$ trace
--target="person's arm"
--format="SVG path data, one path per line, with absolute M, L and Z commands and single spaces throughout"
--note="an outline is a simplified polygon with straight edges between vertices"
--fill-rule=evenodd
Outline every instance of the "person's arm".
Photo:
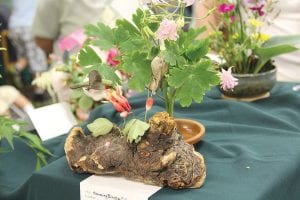
M 196 2 L 193 7 L 193 17 L 195 18 L 195 22 L 194 26 L 197 27 L 199 27 L 206 26 L 207 30 L 206 32 L 200 35 L 200 38 L 204 38 L 208 36 L 210 32 L 214 31 L 212 26 L 216 26 L 218 23 L 218 12 L 217 10 L 218 4 L 217 0 L 204 0 L 202 1 L 196 1 Z M 213 9 L 215 9 L 206 17 L 205 16 Z
M 53 52 L 53 48 L 54 40 L 52 39 L 45 38 L 36 36 L 35 39 L 36 43 L 47 55 L 47 56 Z

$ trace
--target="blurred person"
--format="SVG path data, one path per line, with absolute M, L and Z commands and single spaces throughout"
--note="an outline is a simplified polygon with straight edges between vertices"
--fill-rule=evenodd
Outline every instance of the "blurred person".
M 280 10 L 279 16 L 272 20 L 271 25 L 263 27 L 263 32 L 273 36 L 290 35 L 300 34 L 300 0 L 292 0 L 286 1 L 280 0 L 274 4 L 274 9 Z M 294 52 L 278 56 L 274 58 L 277 69 L 277 77 L 279 81 L 300 82 L 300 51 Z M 300 48 L 300 46 L 298 43 L 297 47 Z
M 287 35 L 291 35 L 300 34 L 300 0 L 290 0 L 288 1 L 278 0 L 278 2 L 274 4 L 274 9 L 280 11 L 279 15 L 274 19 L 270 19 L 270 24 L 263 27 L 263 32 L 268 34 L 272 36 Z M 300 82 L 300 51 L 290 53 L 274 57 L 275 63 L 277 67 L 277 81 Z M 193 16 L 196 18 L 201 18 L 207 14 L 211 10 L 218 7 L 219 4 L 217 0 L 205 0 L 201 1 L 197 1 L 194 5 L 193 10 Z M 202 20 L 195 20 L 193 25 L 197 27 L 202 26 L 206 26 L 207 28 L 206 34 L 200 36 L 208 36 L 213 30 L 213 26 L 217 25 L 220 16 L 217 9 L 214 9 L 208 17 Z M 266 2 L 269 1 L 271 0 L 266 0 Z
M 124 17 L 128 19 L 138 6 L 138 1 L 126 0 L 38 0 L 36 14 L 34 18 L 33 31 L 37 44 L 44 50 L 47 55 L 53 53 L 60 56 L 62 53 L 58 48 L 58 41 L 76 31 L 82 29 L 86 24 L 95 23 L 99 21 L 111 26 L 113 26 L 114 21 L 118 18 Z
M 36 8 L 36 0 L 12 0 L 12 12 L 9 21 L 9 35 L 17 51 L 17 61 L 15 65 L 17 71 L 22 72 L 28 65 L 30 70 L 33 74 L 48 70 L 47 69 L 47 61 L 46 57 L 44 53 L 36 44 L 34 40 L 33 36 L 31 32 L 31 28 L 33 20 L 34 13 Z
M 22 94 L 14 87 L 9 85 L 2 85 L 4 86 L 0 86 L 0 115 L 9 115 L 9 109 L 13 104 L 17 106 L 17 107 L 21 109 L 26 113 L 34 109 L 34 108 L 31 102 Z

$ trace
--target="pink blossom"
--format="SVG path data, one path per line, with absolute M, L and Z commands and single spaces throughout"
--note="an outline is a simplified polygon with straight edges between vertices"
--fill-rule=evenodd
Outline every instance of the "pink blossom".
M 120 113 L 120 117 L 125 118 L 127 118 L 129 114 L 129 112 L 125 111 L 124 111 Z
M 218 9 L 219 11 L 219 12 L 223 13 L 227 13 L 233 11 L 235 8 L 235 4 L 228 4 L 224 3 L 220 5 Z
M 119 64 L 120 63 L 117 59 L 116 61 L 115 59 L 119 54 L 118 50 L 115 48 L 111 48 L 108 53 L 107 58 L 107 64 L 108 62 L 111 66 L 115 66 Z
M 221 88 L 226 91 L 232 89 L 237 85 L 238 85 L 238 79 L 232 76 L 231 72 L 231 68 L 233 67 L 230 67 L 227 71 L 223 69 L 222 70 L 221 75 L 220 73 L 221 83 Z
M 152 108 L 154 101 L 155 100 L 151 97 L 149 97 L 148 99 L 147 97 L 146 104 L 146 110 L 148 111 Z
M 65 37 L 60 40 L 59 39 L 58 45 L 61 51 L 70 51 L 75 48 L 77 47 L 81 47 L 86 39 L 87 38 L 83 31 L 84 30 L 78 30 Z
M 232 22 L 236 21 L 235 20 L 235 15 L 234 15 L 230 16 L 231 23 Z
M 186 7 L 190 6 L 194 4 L 195 0 L 186 0 L 182 1 L 186 4 Z
M 176 22 L 172 20 L 164 19 L 160 24 L 160 25 L 157 31 L 156 32 L 157 39 L 162 40 L 171 40 L 176 41 L 178 37 L 177 30 L 177 26 Z

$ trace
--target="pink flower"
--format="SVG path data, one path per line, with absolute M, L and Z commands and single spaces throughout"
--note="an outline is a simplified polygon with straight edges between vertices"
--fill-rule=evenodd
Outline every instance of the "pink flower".
M 194 4 L 195 0 L 186 0 L 182 1 L 186 4 L 186 7 L 190 6 Z
M 146 111 L 148 111 L 152 108 L 154 101 L 155 100 L 151 97 L 148 97 L 146 101 Z
M 157 31 L 156 32 L 157 39 L 162 40 L 171 40 L 176 41 L 178 37 L 177 30 L 177 26 L 176 22 L 172 20 L 164 19 L 160 24 L 160 25 Z
M 78 30 L 61 39 L 58 43 L 58 45 L 60 49 L 62 52 L 66 51 L 70 51 L 75 48 L 77 47 L 81 47 L 86 39 L 87 38 L 83 31 L 84 30 Z
M 117 59 L 116 61 L 115 59 L 119 54 L 118 50 L 115 48 L 111 48 L 108 53 L 107 58 L 107 64 L 108 62 L 111 66 L 115 66 L 119 64 L 120 63 Z
M 219 12 L 223 13 L 227 13 L 233 11 L 235 8 L 235 4 L 228 4 L 224 3 L 220 5 L 218 9 L 219 11 Z
M 234 15 L 230 16 L 231 23 L 232 22 L 236 21 L 235 20 L 235 15 Z
M 115 109 L 123 115 L 127 114 L 122 112 L 126 112 L 125 111 L 129 113 L 131 112 L 131 106 L 129 104 L 128 99 L 123 96 L 121 91 L 118 87 L 116 90 L 109 90 L 108 95 L 107 93 L 107 98 L 113 105 Z
M 223 69 L 222 70 L 221 75 L 220 73 L 221 83 L 221 88 L 226 91 L 232 89 L 237 85 L 238 85 L 238 79 L 232 76 L 231 72 L 231 68 L 233 67 L 230 67 L 227 71 Z

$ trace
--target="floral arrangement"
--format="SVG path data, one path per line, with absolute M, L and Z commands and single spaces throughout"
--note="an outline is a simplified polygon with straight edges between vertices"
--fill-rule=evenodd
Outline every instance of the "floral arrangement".
M 236 73 L 240 74 L 251 73 L 257 73 L 266 71 L 274 68 L 271 58 L 278 55 L 298 50 L 294 45 L 300 42 L 300 35 L 286 36 L 272 36 L 268 35 L 263 32 L 263 26 L 271 25 L 271 22 L 279 15 L 280 11 L 273 8 L 276 1 L 264 0 L 238 0 L 234 1 L 218 0 L 219 4 L 216 11 L 219 15 L 219 23 L 215 26 L 213 26 L 215 30 L 210 36 L 211 40 L 211 48 L 218 53 L 228 67 L 235 66 L 231 69 Z
M 107 94 L 107 90 L 105 90 L 104 85 L 97 83 L 97 78 L 98 74 L 93 73 L 89 74 L 92 71 L 83 66 L 86 64 L 78 61 L 77 55 L 79 50 L 82 46 L 86 38 L 82 30 L 79 29 L 59 41 L 58 45 L 62 53 L 61 57 L 55 55 L 51 55 L 52 65 L 51 70 L 43 73 L 34 80 L 32 84 L 44 89 L 50 94 L 53 102 L 68 102 L 71 106 L 72 110 L 79 120 L 85 120 L 88 118 L 90 110 L 106 101 Z M 106 64 L 112 67 L 118 64 L 118 61 L 113 60 L 117 53 L 114 48 L 107 52 L 96 53 L 90 49 L 89 53 L 91 57 L 95 56 L 100 64 L 101 58 L 106 60 Z M 91 85 L 89 85 L 88 79 L 93 79 Z M 94 84 L 98 86 L 97 89 L 89 88 L 87 87 L 95 87 Z M 120 78 L 123 79 L 125 78 L 119 73 Z M 105 81 L 103 78 L 101 82 Z
M 192 0 L 149 0 L 147 1 L 140 1 L 142 6 L 136 12 L 132 17 L 132 22 L 124 19 L 117 20 L 114 28 L 109 27 L 102 23 L 86 26 L 85 33 L 88 38 L 80 52 L 79 57 L 79 63 L 83 66 L 88 66 L 87 69 L 98 71 L 103 79 L 112 80 L 112 89 L 123 83 L 114 74 L 114 70 L 119 70 L 128 76 L 128 87 L 137 91 L 141 91 L 148 90 L 147 110 L 153 103 L 152 95 L 159 94 L 165 103 L 166 111 L 172 116 L 174 112 L 174 102 L 178 101 L 182 107 L 190 106 L 193 101 L 200 103 L 206 91 L 212 87 L 221 83 L 227 89 L 232 89 L 236 84 L 236 80 L 232 77 L 230 73 L 224 70 L 222 75 L 206 55 L 209 49 L 209 39 L 198 40 L 196 39 L 206 28 L 190 29 L 186 32 L 181 29 L 185 24 L 184 8 L 191 5 L 195 2 Z M 109 94 L 109 99 L 122 116 L 127 116 L 131 111 L 119 91 Z M 99 61 L 99 57 L 94 52 L 95 47 L 104 51 L 108 51 L 114 48 L 114 60 L 116 65 L 112 68 L 106 64 Z

